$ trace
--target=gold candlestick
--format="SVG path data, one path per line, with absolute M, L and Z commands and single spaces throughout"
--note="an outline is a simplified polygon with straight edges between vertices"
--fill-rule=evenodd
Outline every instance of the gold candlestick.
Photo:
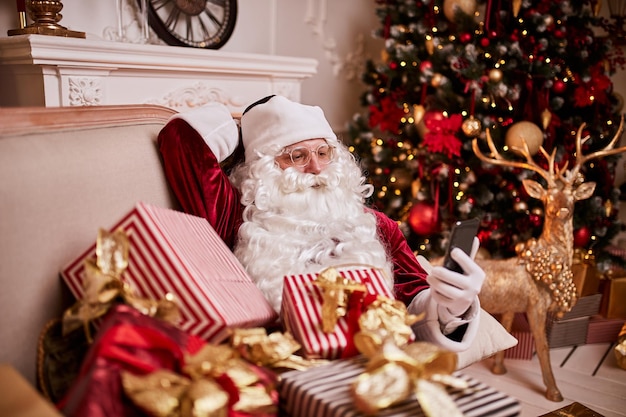
M 37 34 L 59 36 L 67 37 L 84 38 L 86 37 L 84 32 L 72 31 L 57 23 L 62 19 L 62 15 L 58 12 L 62 11 L 63 5 L 61 1 L 45 0 L 26 0 L 26 7 L 29 15 L 33 23 L 22 28 L 10 30 L 7 32 L 9 36 L 28 34 Z

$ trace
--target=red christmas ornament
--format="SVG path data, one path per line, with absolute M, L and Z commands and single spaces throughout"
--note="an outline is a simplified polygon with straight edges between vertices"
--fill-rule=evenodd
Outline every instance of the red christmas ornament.
M 407 221 L 412 230 L 417 234 L 423 236 L 427 236 L 437 232 L 439 229 L 439 214 L 437 208 L 432 203 L 420 202 L 414 203 L 409 212 Z
M 567 84 L 561 80 L 555 80 L 552 87 L 552 91 L 557 94 L 561 94 L 565 92 L 567 88 Z
M 574 231 L 574 247 L 583 248 L 587 246 L 591 238 L 591 231 L 589 227 L 584 226 Z
M 488 38 L 484 37 L 482 39 L 481 37 L 480 43 L 482 47 L 488 47 L 490 44 L 490 40 Z
M 472 38 L 472 35 L 466 31 L 459 36 L 459 41 L 460 39 L 461 43 L 465 44 L 470 42 Z
M 431 69 L 432 69 L 432 62 L 430 61 L 422 61 L 420 64 L 419 69 L 420 67 L 420 72 L 425 72 Z
M 389 63 L 389 67 L 392 71 L 393 70 L 397 69 L 398 64 L 395 62 L 393 61 Z

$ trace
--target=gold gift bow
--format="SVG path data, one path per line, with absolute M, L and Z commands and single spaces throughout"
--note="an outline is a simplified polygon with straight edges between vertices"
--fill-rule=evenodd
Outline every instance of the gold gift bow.
M 443 350 L 429 342 L 414 342 L 403 348 L 396 346 L 390 338 L 383 340 L 378 352 L 369 357 L 365 372 L 360 375 L 350 387 L 357 409 L 367 415 L 375 415 L 381 410 L 408 399 L 414 394 L 426 417 L 464 417 L 445 389 L 443 384 L 460 389 L 468 389 L 467 381 L 450 375 L 456 369 L 457 357 L 455 353 Z M 363 337 L 367 341 L 365 351 L 371 349 L 371 340 L 367 334 L 360 333 L 355 336 L 355 343 L 360 351 Z
M 63 335 L 83 326 L 88 342 L 92 342 L 91 333 L 89 327 L 90 322 L 106 314 L 115 301 L 120 299 L 126 304 L 149 316 L 156 317 L 175 324 L 180 318 L 180 312 L 172 294 L 168 293 L 163 300 L 154 300 L 142 298 L 134 294 L 131 286 L 121 278 L 128 266 L 130 243 L 129 239 L 123 229 L 118 229 L 114 232 L 110 233 L 103 229 L 99 229 L 96 245 L 96 260 L 87 259 L 84 264 L 85 270 L 85 278 L 83 282 L 84 296 L 64 312 L 63 319 Z
M 375 414 L 381 410 L 408 398 L 414 394 L 427 417 L 463 417 L 443 386 L 448 385 L 463 389 L 467 388 L 466 381 L 449 375 L 456 369 L 457 357 L 455 353 L 441 349 L 432 343 L 424 342 L 409 343 L 413 336 L 411 325 L 424 318 L 422 313 L 420 316 L 409 314 L 404 304 L 400 301 L 379 297 L 359 318 L 359 332 L 354 335 L 355 347 L 369 360 L 366 366 L 366 371 L 357 378 L 352 387 L 356 407 L 365 414 Z
M 364 284 L 342 277 L 335 268 L 330 267 L 320 272 L 313 284 L 321 288 L 323 300 L 321 313 L 322 319 L 322 330 L 326 333 L 330 333 L 334 331 L 338 320 L 346 315 L 347 311 L 348 298 L 351 293 L 357 291 L 366 291 L 366 287 Z
M 239 399 L 233 406 L 233 410 L 249 413 L 275 413 L 276 405 L 265 387 L 258 385 L 259 377 L 251 368 L 250 364 L 240 358 L 235 350 L 226 345 L 217 345 L 207 344 L 197 353 L 186 357 L 186 364 L 183 369 L 184 376 L 169 370 L 162 369 L 145 375 L 135 375 L 127 371 L 122 371 L 122 385 L 126 394 L 134 404 L 152 416 L 159 417 L 225 417 L 228 413 L 229 394 L 214 380 L 226 374 L 238 389 Z
M 261 366 L 273 368 L 284 368 L 298 370 L 304 370 L 325 363 L 329 361 L 318 359 L 306 359 L 295 354 L 302 347 L 293 337 L 290 333 L 271 332 L 268 336 L 266 328 L 250 328 L 248 329 L 233 329 L 231 337 L 231 346 L 245 359 L 251 363 Z

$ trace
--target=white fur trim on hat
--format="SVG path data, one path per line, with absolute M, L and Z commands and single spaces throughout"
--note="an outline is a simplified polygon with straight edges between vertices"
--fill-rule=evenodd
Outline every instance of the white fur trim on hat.
M 304 140 L 322 138 L 330 142 L 336 142 L 337 138 L 320 107 L 301 104 L 290 100 L 282 96 L 273 96 L 268 101 L 254 106 L 244 113 L 241 119 L 241 125 L 242 139 L 245 151 L 245 160 L 250 161 L 258 157 L 255 152 L 272 145 L 278 145 L 279 149 Z
M 175 114 L 170 119 L 179 118 L 184 120 L 197 131 L 214 154 L 220 163 L 233 153 L 238 144 L 239 138 L 239 133 L 237 123 L 232 117 L 231 113 L 225 105 L 217 102 L 211 102 L 201 107 Z

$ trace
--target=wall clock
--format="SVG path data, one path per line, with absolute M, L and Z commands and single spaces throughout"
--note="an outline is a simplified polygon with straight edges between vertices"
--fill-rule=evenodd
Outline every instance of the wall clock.
M 147 0 L 148 6 L 148 19 L 150 26 L 159 37 L 166 43 L 173 46 L 181 46 L 210 49 L 218 49 L 224 45 L 233 33 L 237 17 L 237 0 Z

